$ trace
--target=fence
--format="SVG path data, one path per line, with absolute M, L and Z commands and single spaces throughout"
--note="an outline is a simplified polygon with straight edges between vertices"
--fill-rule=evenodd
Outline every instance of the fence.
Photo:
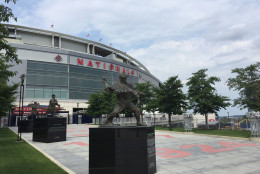
M 168 117 L 143 117 L 145 118 L 141 119 L 142 122 L 149 126 L 159 125 L 164 126 L 168 125 Z M 123 126 L 126 125 L 135 125 L 136 123 L 137 122 L 135 117 L 117 117 L 113 119 L 113 124 L 118 124 Z M 171 119 L 171 124 L 181 124 L 183 125 L 184 120 L 179 117 L 175 117 Z M 100 124 L 104 122 L 107 119 L 105 118 L 93 118 L 92 121 L 92 123 Z

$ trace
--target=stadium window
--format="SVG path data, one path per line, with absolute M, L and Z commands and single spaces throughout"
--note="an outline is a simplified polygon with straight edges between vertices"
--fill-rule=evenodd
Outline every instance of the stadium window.
M 58 36 L 54 36 L 54 47 L 59 47 L 59 37 Z
M 13 28 L 8 28 L 9 36 L 11 35 L 15 35 L 15 29 Z
M 26 91 L 26 98 L 34 98 L 35 97 L 34 92 L 34 88 L 27 88 Z
M 35 98 L 43 98 L 43 88 L 35 88 Z

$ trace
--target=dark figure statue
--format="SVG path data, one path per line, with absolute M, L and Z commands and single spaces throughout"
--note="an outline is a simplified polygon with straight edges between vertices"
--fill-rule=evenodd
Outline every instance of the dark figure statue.
M 52 98 L 49 102 L 49 105 L 47 109 L 46 114 L 47 116 L 53 109 L 53 116 L 56 116 L 56 112 L 57 110 L 56 106 L 60 107 L 60 105 L 59 105 L 57 100 L 55 98 L 55 94 L 52 94 Z
M 105 78 L 103 80 L 106 87 L 106 91 L 115 93 L 117 97 L 117 100 L 115 104 L 114 110 L 109 115 L 105 122 L 104 121 L 103 125 L 113 125 L 112 120 L 113 122 L 113 118 L 119 114 L 123 109 L 126 109 L 131 112 L 135 114 L 134 115 L 137 121 L 137 125 L 139 126 L 143 126 L 143 125 L 140 121 L 140 109 L 134 104 L 133 104 L 131 100 L 133 94 L 137 99 L 137 104 L 138 106 L 140 102 L 139 97 L 139 93 L 134 89 L 133 89 L 131 85 L 126 82 L 127 78 L 126 75 L 122 74 L 121 74 L 119 78 L 120 79 L 120 83 L 117 83 L 109 87 L 109 86 Z
M 39 117 L 39 113 L 37 109 L 39 109 L 39 105 L 36 101 L 32 104 L 30 104 L 28 105 L 32 107 L 32 109 L 30 113 L 29 116 L 34 116 Z

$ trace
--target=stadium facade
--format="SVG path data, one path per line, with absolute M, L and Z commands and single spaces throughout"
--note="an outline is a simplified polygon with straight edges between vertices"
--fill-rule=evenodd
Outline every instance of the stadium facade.
M 25 85 L 24 105 L 36 101 L 42 105 L 47 105 L 52 95 L 55 94 L 61 106 L 72 114 L 73 111 L 87 107 L 86 103 L 90 95 L 95 92 L 103 91 L 105 87 L 102 80 L 105 77 L 110 85 L 118 82 L 120 72 L 128 75 L 128 82 L 134 84 L 139 83 L 143 83 L 148 81 L 155 86 L 159 86 L 160 81 L 150 73 L 148 69 L 140 62 L 124 52 L 101 43 L 56 32 L 22 26 L 5 24 L 10 34 L 7 40 L 11 46 L 17 48 L 17 54 L 22 63 L 11 68 L 19 73 L 16 76 L 10 79 L 9 83 L 20 81 L 19 77 L 23 74 L 26 74 Z M 18 97 L 16 104 L 18 106 Z

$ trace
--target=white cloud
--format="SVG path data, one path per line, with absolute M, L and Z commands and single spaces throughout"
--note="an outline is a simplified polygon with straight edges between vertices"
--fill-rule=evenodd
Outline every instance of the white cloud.
M 237 93 L 228 91 L 224 83 L 230 75 L 231 68 L 242 67 L 259 61 L 260 55 L 260 17 L 260 2 L 256 1 L 244 1 L 224 0 L 212 1 L 198 0 L 194 1 L 186 0 L 182 1 L 172 0 L 166 0 L 162 1 L 156 0 L 118 0 L 114 1 L 100 0 L 54 0 L 44 0 L 32 1 L 18 1 L 18 4 L 14 6 L 14 11 L 18 19 L 18 24 L 49 30 L 51 25 L 54 24 L 55 31 L 83 37 L 85 34 L 90 33 L 90 39 L 96 40 L 102 37 L 104 43 L 113 43 L 113 46 L 128 53 L 144 64 L 152 73 L 162 81 L 173 75 L 178 75 L 183 82 L 194 72 L 202 68 L 208 68 L 209 75 L 215 75 L 221 78 L 222 82 L 218 87 L 219 93 L 227 95 L 233 98 Z

